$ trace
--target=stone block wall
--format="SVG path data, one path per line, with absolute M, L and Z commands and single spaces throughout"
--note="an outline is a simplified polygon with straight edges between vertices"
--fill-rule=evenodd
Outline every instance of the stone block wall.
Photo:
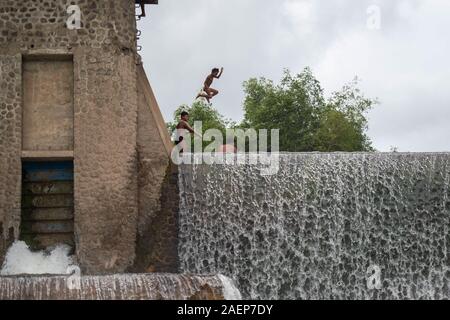
M 178 183 L 178 172 L 175 166 L 170 165 L 170 160 L 168 156 L 171 150 L 171 144 L 165 124 L 162 120 L 157 102 L 149 82 L 142 67 L 138 71 L 138 142 L 139 164 L 139 213 L 136 258 L 132 271 L 137 272 L 178 272 L 178 206 L 179 202 Z
M 104 48 L 123 47 L 131 49 L 136 48 L 135 23 L 135 14 L 134 1 L 128 0 L 29 0 L 1 0 L 0 5 L 0 44 L 2 51 L 14 52 L 34 49 L 63 50 L 69 50 L 76 47 L 97 48 Z M 70 30 L 65 26 L 70 15 L 66 9 L 72 4 L 78 5 L 81 11 L 81 30 Z
M 79 0 L 75 1 L 57 0 L 1 0 L 0 5 L 0 225 L 0 264 L 8 243 L 19 235 L 22 135 L 22 59 L 29 56 L 42 57 L 51 61 L 56 55 L 72 57 L 74 67 L 74 153 L 75 175 L 75 231 L 77 256 L 84 273 L 103 273 L 120 272 L 131 266 L 134 260 L 138 209 L 137 153 L 136 148 L 137 127 L 136 30 L 134 0 Z M 68 4 L 78 4 L 81 10 L 82 30 L 69 30 L 66 26 Z
M 21 58 L 20 54 L 12 55 L 5 55 L 0 53 L 0 262 L 3 261 L 5 251 L 13 239 L 18 236 L 19 232 L 20 216 L 20 201 L 21 183 L 20 179 L 21 171 L 21 137 L 22 133 L 21 126 L 22 117 L 21 108 Z
M 137 99 L 134 55 L 130 53 L 109 52 L 99 49 L 91 49 L 76 55 L 75 64 L 75 148 L 74 152 L 75 178 L 75 229 L 77 256 L 85 272 L 100 273 L 123 271 L 133 263 L 138 209 L 137 204 L 137 162 L 136 141 L 137 119 Z

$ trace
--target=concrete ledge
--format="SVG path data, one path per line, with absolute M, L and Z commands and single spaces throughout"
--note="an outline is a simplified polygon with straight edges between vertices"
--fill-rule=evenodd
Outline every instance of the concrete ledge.
M 74 158 L 74 152 L 72 151 L 22 151 L 22 160 L 44 161 L 55 160 L 73 160 Z
M 73 61 L 73 52 L 69 50 L 63 49 L 31 49 L 26 51 L 22 52 L 22 57 L 24 61 Z
M 168 156 L 170 156 L 173 148 L 173 144 L 171 140 L 170 135 L 158 104 L 154 93 L 144 69 L 142 65 L 137 66 L 138 80 L 140 87 L 141 85 L 142 90 L 148 105 L 151 111 L 152 116 L 155 122 L 161 139 L 163 143 L 166 150 Z
M 82 276 L 77 280 L 76 276 L 34 276 L 0 277 L 0 300 L 14 300 L 223 300 L 225 296 L 224 291 L 224 285 L 219 276 L 207 276 L 164 274 L 117 274 L 106 276 Z

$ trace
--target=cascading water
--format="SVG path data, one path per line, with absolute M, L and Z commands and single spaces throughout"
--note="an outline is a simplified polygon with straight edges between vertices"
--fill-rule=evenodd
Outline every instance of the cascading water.
M 69 254 L 71 250 L 70 246 L 64 245 L 60 245 L 53 248 L 47 252 L 43 251 L 36 252 L 32 252 L 26 243 L 22 241 L 16 241 L 9 249 L 6 255 L 6 258 L 0 272 L 1 276 L 19 275 L 28 274 L 67 274 L 70 266 L 75 262 Z
M 121 300 L 153 299 L 157 300 L 218 299 L 235 300 L 242 299 L 232 280 L 222 275 L 212 276 L 165 274 L 119 274 L 104 276 L 81 276 L 81 272 L 69 254 L 71 248 L 64 245 L 57 246 L 46 251 L 32 252 L 25 242 L 17 241 L 9 248 L 6 258 L 0 273 L 0 300 L 7 299 L 30 299 L 34 300 L 53 299 Z
M 224 292 L 222 279 L 217 276 L 202 276 L 167 274 L 116 274 L 105 276 L 88 276 L 78 277 L 74 275 L 69 277 L 61 276 L 0 277 L 0 300 L 6 299 L 35 300 L 148 300 L 173 300 L 222 299 L 227 296 Z
M 222 273 L 234 279 L 244 298 L 261 299 L 431 299 L 450 298 L 450 187 L 450 153 L 435 154 L 314 154 L 280 154 L 280 171 L 272 176 L 263 175 L 261 165 L 181 165 L 180 170 L 180 240 L 179 251 L 182 271 L 197 273 Z
M 242 298 L 241 294 L 239 290 L 231 279 L 219 273 L 218 277 L 221 281 L 222 283 L 224 296 L 225 300 L 241 300 Z

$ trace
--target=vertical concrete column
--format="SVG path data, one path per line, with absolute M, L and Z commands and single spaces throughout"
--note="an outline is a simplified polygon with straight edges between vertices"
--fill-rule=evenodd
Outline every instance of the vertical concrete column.
M 0 262 L 10 241 L 5 241 L 11 233 L 13 238 L 19 236 L 20 216 L 22 129 L 22 56 L 41 55 L 74 55 L 74 170 L 75 226 L 76 248 L 79 261 L 85 273 L 107 273 L 124 271 L 134 263 L 138 209 L 137 164 L 136 140 L 137 122 L 136 37 L 135 2 L 128 0 L 75 0 L 81 12 L 81 29 L 72 29 L 65 27 L 68 16 L 67 9 L 71 1 L 63 0 L 24 0 L 20 1 L 0 1 L 0 234 Z
M 138 66 L 138 132 L 139 172 L 139 217 L 136 250 L 136 261 L 132 271 L 139 272 L 178 272 L 178 206 L 179 202 L 178 183 L 178 175 L 176 166 L 171 164 L 169 156 L 173 145 L 149 81 L 142 66 Z
M 75 230 L 77 254 L 80 263 L 86 273 L 96 273 L 122 272 L 134 262 L 138 207 L 137 190 L 137 158 L 136 145 L 137 123 L 137 99 L 135 55 L 130 51 L 105 50 L 85 48 L 75 51 L 75 122 L 75 156 Z
M 22 109 L 21 102 L 22 98 L 21 81 L 21 54 L 9 55 L 2 55 L 0 49 L 0 265 L 2 264 L 5 252 L 10 243 L 19 235 L 20 215 L 21 173 L 21 163 Z

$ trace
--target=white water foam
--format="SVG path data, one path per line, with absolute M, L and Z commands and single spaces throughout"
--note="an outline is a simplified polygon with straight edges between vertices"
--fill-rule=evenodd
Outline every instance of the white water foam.
M 450 220 L 450 153 L 383 154 L 379 153 L 290 153 L 280 155 L 280 170 L 276 175 L 268 177 L 262 173 L 263 163 L 243 165 L 182 164 L 179 168 L 179 248 L 180 271 L 187 274 L 222 273 L 234 279 L 244 299 L 263 300 L 309 300 L 386 299 L 405 300 L 448 299 L 450 295 L 449 284 L 448 235 Z M 376 265 L 381 269 L 382 289 L 374 290 L 367 286 L 367 266 Z
M 225 300 L 242 300 L 242 298 L 241 294 L 239 290 L 235 285 L 232 279 L 229 278 L 219 273 L 218 277 L 221 281 L 223 285 L 224 289 L 224 296 Z
M 0 276 L 5 276 L 31 274 L 53 274 L 57 275 L 68 274 L 68 267 L 74 263 L 73 258 L 69 255 L 71 250 L 70 246 L 60 244 L 49 251 L 32 252 L 26 243 L 22 241 L 16 241 L 8 250 L 4 263 L 0 272 Z

